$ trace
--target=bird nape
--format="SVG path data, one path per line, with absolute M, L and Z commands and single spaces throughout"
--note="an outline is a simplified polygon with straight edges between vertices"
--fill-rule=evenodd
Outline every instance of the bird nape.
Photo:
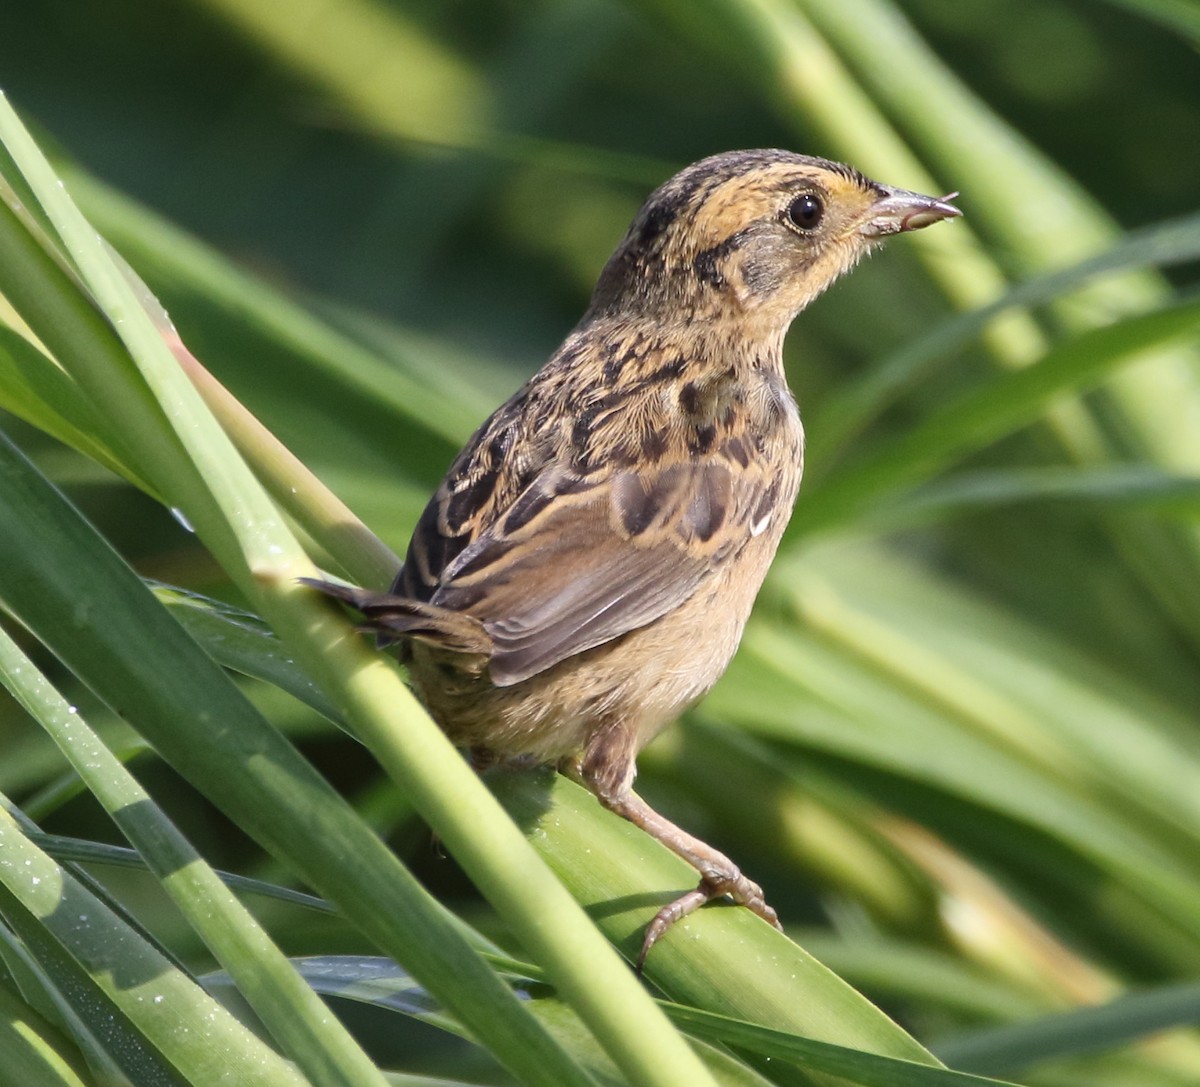
M 555 765 L 590 789 L 603 805 L 641 827 L 696 868 L 700 884 L 660 910 L 647 928 L 638 964 L 673 923 L 715 897 L 728 896 L 778 928 L 777 914 L 731 860 L 660 816 L 632 790 L 637 754 L 660 730 L 710 689 L 730 661 L 795 502 L 803 465 L 803 429 L 783 368 L 783 337 L 797 313 L 883 239 L 960 215 L 951 197 L 934 198 L 881 184 L 844 165 L 777 149 L 719 154 L 689 166 L 651 194 L 601 274 L 589 308 L 547 363 L 485 421 L 456 458 L 417 524 L 402 567 L 387 594 L 315 581 L 314 586 L 354 607 L 383 643 L 397 642 L 417 694 L 451 740 L 482 762 L 515 759 Z

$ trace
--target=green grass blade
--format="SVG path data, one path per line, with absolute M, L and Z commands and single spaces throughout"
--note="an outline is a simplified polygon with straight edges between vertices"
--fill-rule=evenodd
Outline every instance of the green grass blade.
M 1007 1023 L 1035 1017 L 1053 1006 L 1051 994 L 1034 992 L 1030 987 L 1002 978 L 948 950 L 926 946 L 916 938 L 909 939 L 873 934 L 837 935 L 815 928 L 798 931 L 797 938 L 817 957 L 856 986 L 889 1001 L 900 1001 L 910 1007 L 944 1010 L 970 1023 Z M 951 1060 L 950 1066 L 976 1071 Z
M 255 602 L 327 691 L 335 692 L 360 735 L 559 986 L 623 1070 L 652 1084 L 703 1083 L 708 1078 L 703 1066 L 489 796 L 437 726 L 419 708 L 392 666 L 348 634 L 346 623 L 295 579 L 315 572 L 293 536 L 175 362 L 129 284 L 70 200 L 11 110 L 0 115 L 0 133 L 55 224 L 83 276 L 139 367 L 135 377 L 123 363 L 115 373 L 100 368 L 91 353 L 56 354 L 94 398 L 122 422 L 143 463 L 149 462 L 163 494 L 186 515 L 236 583 Z M 510 1035 L 502 1047 L 541 1081 L 551 1074 L 514 1046 Z M 542 1049 L 553 1049 L 561 1066 L 580 1074 L 574 1064 L 544 1036 Z M 408 708 L 401 727 L 397 707 Z
M 219 383 L 187 348 L 164 309 L 140 277 L 110 246 L 107 253 L 138 301 L 142 309 L 225 432 L 254 470 L 257 478 L 281 509 L 305 520 L 316 543 L 325 545 L 329 553 L 353 556 L 349 568 L 372 570 L 372 583 L 388 584 L 401 560 L 376 537 L 353 514 L 312 472 Z
M 430 988 L 508 1063 L 517 1068 L 530 1064 L 529 1082 L 586 1083 L 464 940 L 459 931 L 351 809 L 278 733 L 261 719 L 219 669 L 173 621 L 144 585 L 7 445 L 0 452 L 0 535 L 10 575 L 0 590 L 7 606 L 105 701 L 118 706 L 165 757 L 248 832 L 258 838 Z M 104 615 L 103 624 L 86 622 L 90 615 Z
M 1191 982 L 1125 995 L 1105 1005 L 1090 1007 L 949 1039 L 937 1045 L 939 1055 L 956 1066 L 986 1074 L 1015 1074 L 1036 1064 L 1065 1057 L 1115 1049 L 1130 1042 L 1175 1027 L 1200 1025 L 1200 985 Z
M 810 149 L 815 136 L 830 156 L 844 158 L 878 179 L 926 192 L 943 192 L 955 186 L 934 178 L 804 14 L 800 5 L 782 0 L 704 0 L 700 3 L 677 0 L 655 0 L 653 7 L 682 34 L 702 45 L 718 61 L 752 83 Z M 913 235 L 910 241 L 927 272 L 959 310 L 988 304 L 1007 290 L 1007 276 L 979 243 L 968 217 L 952 230 Z M 1046 350 L 1046 340 L 1036 322 L 1026 313 L 1008 313 L 992 324 L 984 335 L 988 348 L 1004 366 L 1022 365 Z M 1083 424 L 1076 418 L 1063 423 L 1076 429 Z
M 35 845 L 59 862 L 115 867 L 149 872 L 150 868 L 145 858 L 137 850 L 84 839 L 27 831 L 27 835 Z M 216 874 L 225 885 L 236 892 L 275 900 L 286 904 L 324 913 L 334 912 L 334 907 L 323 899 L 283 886 L 229 872 L 216 870 Z
M 92 436 L 83 440 L 90 447 L 99 446 L 102 461 L 125 464 L 134 460 L 119 431 L 94 406 L 72 378 L 13 331 L 5 329 L 5 374 L 15 387 L 4 398 L 19 415 L 26 410 L 34 423 L 45 417 L 53 431 L 67 438 L 82 430 Z M 17 272 L 0 284 L 2 292 L 27 321 L 44 329 L 56 329 L 62 325 L 77 328 L 80 336 L 95 340 L 104 320 L 80 297 L 75 279 L 66 273 L 51 253 L 46 251 L 7 204 L 0 204 L 0 266 Z M 55 350 L 58 337 L 42 338 L 51 352 Z
M 296 968 L 318 992 L 331 997 L 339 997 L 408 1016 L 450 1032 L 466 1037 L 460 1024 L 448 1015 L 402 970 L 390 961 L 373 957 L 343 956 L 314 956 L 294 961 Z M 545 985 L 529 985 L 523 971 L 513 977 L 513 984 L 520 989 L 534 1014 L 573 1052 L 580 1056 L 600 1083 L 623 1083 L 618 1071 L 589 1036 L 578 1017 Z M 729 1054 L 702 1040 L 696 1043 L 702 1057 L 721 1087 L 768 1087 L 769 1081 Z M 207 984 L 221 980 L 215 977 L 205 979 Z
M 1141 919 L 1125 938 L 1155 950 L 1161 961 L 1196 962 L 1200 904 L 1196 897 L 1196 795 L 1190 781 L 1200 770 L 1190 750 L 1187 703 L 1175 710 L 1154 690 L 1140 686 L 988 603 L 955 589 L 951 581 L 876 547 L 840 540 L 790 561 L 777 571 L 804 626 L 753 622 L 740 655 L 705 707 L 777 741 L 833 756 L 852 782 L 855 771 L 915 817 L 938 826 L 947 818 L 967 832 L 973 824 L 950 804 L 943 813 L 933 799 L 899 783 L 920 784 L 967 800 L 982 826 L 988 809 L 1033 826 L 1089 862 L 1073 878 L 1077 883 L 1092 864 L 1112 888 L 1112 898 L 1092 906 L 1096 925 L 1115 925 L 1121 909 Z M 1024 856 L 1035 862 L 1041 850 L 1022 846 Z M 970 848 L 986 850 L 985 839 L 975 838 Z M 1033 872 L 1032 893 L 1043 893 Z M 1053 885 L 1053 863 L 1045 875 Z
M 1128 318 L 1106 328 L 1084 333 L 1060 344 L 1035 365 L 997 377 L 926 418 L 920 424 L 867 458 L 842 470 L 804 498 L 799 530 L 809 532 L 846 523 L 878 497 L 926 480 L 957 459 L 986 446 L 1022 426 L 1032 423 L 1054 399 L 1086 388 L 1119 367 L 1135 362 L 1166 346 L 1194 341 L 1200 331 L 1200 303 L 1189 302 Z
M 0 406 L 116 472 L 129 476 L 130 472 L 98 437 L 106 428 L 72 381 L 34 346 L 13 329 L 0 325 Z
M 660 0 L 655 5 L 683 32 L 756 85 L 807 139 L 815 127 L 835 157 L 845 157 L 875 176 L 925 191 L 937 184 L 897 128 L 912 131 L 926 161 L 937 163 L 948 188 L 962 189 L 980 201 L 979 214 L 1033 268 L 1049 268 L 1108 246 L 1118 231 L 1097 206 L 1059 167 L 1032 152 L 1027 142 L 978 101 L 912 31 L 893 5 L 865 0 L 842 6 L 834 0 L 707 0 L 699 5 Z M 1101 411 L 1067 399 L 1047 404 L 1044 421 L 1058 446 L 1074 461 L 1090 464 L 1119 454 L 1150 455 L 1161 465 L 1190 473 L 1200 461 L 1200 438 L 1187 421 L 1199 409 L 1200 389 L 1189 354 L 1176 343 L 1136 372 L 1115 372 Z M 1200 644 L 1196 595 L 1179 602 L 1178 585 L 1200 585 L 1200 542 L 1191 528 L 1150 524 L 1133 526 L 1105 521 L 1128 566 L 1148 588 L 1190 644 Z M 973 308 L 999 298 L 1007 288 L 1006 277 L 969 231 L 956 229 L 976 219 L 968 204 L 964 224 L 910 239 L 931 277 L 957 308 Z M 1143 273 L 1095 285 L 1086 304 L 1055 311 L 1074 330 L 1101 324 L 1111 316 L 1159 305 L 1166 295 L 1161 279 Z M 1042 333 L 1022 311 L 988 327 L 984 341 L 995 361 L 1006 369 L 1024 367 L 1048 350 Z M 1027 214 L 1023 197 L 1033 189 L 1041 207 L 1036 217 Z M 1026 231 L 1032 219 L 1055 220 L 1042 236 Z M 886 102 L 899 123 L 891 124 L 879 104 Z M 853 74 L 842 57 L 854 60 Z
M 73 1054 L 65 1038 L 4 988 L 0 986 L 0 1067 L 13 1083 L 28 1087 L 90 1087 L 89 1080 L 80 1060 Z
M 1194 43 L 1200 43 L 1200 11 L 1192 0 L 1108 0 L 1109 4 L 1129 10 L 1158 23 L 1188 38 Z
M 1041 468 L 965 471 L 946 477 L 870 510 L 865 521 L 873 528 L 892 529 L 945 521 L 971 512 L 1009 506 L 1043 503 L 1110 509 L 1123 512 L 1151 511 L 1194 520 L 1200 518 L 1200 477 L 1178 475 L 1145 465 L 1117 465 L 1093 468 Z
M 734 1047 L 770 1058 L 789 1061 L 804 1069 L 841 1077 L 863 1087 L 982 1087 L 1000 1085 L 1002 1081 L 898 1059 L 880 1056 L 762 1027 L 757 1025 L 687 1007 L 668 1005 L 667 1010 L 674 1022 L 703 1037 L 721 1041 Z
M 150 583 L 151 589 L 189 635 L 196 640 L 217 663 L 236 672 L 272 684 L 306 705 L 327 720 L 346 730 L 346 726 L 334 705 L 295 662 L 270 628 L 256 616 L 219 601 L 159 583 Z
M 388 450 L 400 453 L 401 468 L 419 457 L 421 442 L 439 456 L 450 456 L 473 429 L 489 401 L 465 382 L 456 383 L 450 396 L 411 360 L 385 358 L 243 270 L 184 231 L 77 170 L 69 174 L 71 188 L 91 218 L 119 243 L 124 256 L 156 282 L 162 281 L 172 293 L 188 297 L 244 327 L 244 334 L 256 337 L 268 351 L 284 351 L 308 383 L 319 388 L 330 382 L 338 393 L 326 407 L 340 409 L 349 408 L 359 416 L 386 408 L 393 425 L 397 417 L 413 430 L 412 436 L 397 435 Z
M 197 933 L 231 973 L 252 1008 L 315 1086 L 383 1085 L 381 1076 L 356 1043 L 297 974 L 269 937 L 71 705 L 46 680 L 33 663 L 4 632 L 0 630 L 0 677 L 13 695 L 53 738 L 78 774 L 146 862 Z
M 0 867 L 0 908 L 89 1030 L 135 1084 L 188 1083 L 201 1087 L 252 1066 L 259 1082 L 284 1087 L 299 1087 L 307 1081 L 180 971 L 167 962 L 52 859 L 33 846 L 7 812 L 0 812 L 0 850 L 9 862 Z
M 926 1051 L 890 1019 L 804 952 L 744 909 L 716 907 L 705 908 L 678 923 L 656 944 L 645 964 L 646 975 L 674 1000 L 775 1028 L 908 1060 L 929 1061 Z M 547 771 L 535 774 L 496 772 L 490 779 L 493 789 L 604 930 L 632 961 L 639 951 L 644 928 L 658 908 L 695 882 L 689 865 L 618 818 L 598 810 L 594 799 L 577 785 Z M 590 863 L 580 866 L 575 857 L 586 849 Z
M 442 142 L 450 134 L 467 136 L 479 127 L 489 103 L 476 71 L 421 28 L 421 23 L 394 9 L 359 0 L 308 0 L 287 8 L 227 0 L 204 0 L 202 5 L 265 51 L 275 62 L 288 65 L 303 78 L 328 89 L 357 122 L 378 128 L 396 139 Z M 363 80 L 364 65 L 375 72 L 375 78 Z
M 1200 257 L 1200 216 L 1191 215 L 1124 234 L 1105 250 L 1069 266 L 1021 282 L 995 301 L 953 318 L 879 362 L 859 379 L 848 381 L 820 405 L 813 421 L 809 453 L 818 473 L 827 473 L 830 464 L 904 391 L 978 337 L 997 315 L 1012 309 L 1036 307 L 1059 298 L 1092 280 L 1126 269 L 1168 266 Z
M 851 0 L 842 4 L 824 0 L 798 0 L 819 31 L 851 65 L 863 89 L 895 118 L 926 157 L 952 171 L 957 186 L 970 195 L 973 217 L 1003 241 L 1012 258 L 1035 268 L 1060 265 L 1107 244 L 1116 233 L 1115 226 L 1076 182 L 989 109 L 923 41 L 895 4 L 885 0 Z

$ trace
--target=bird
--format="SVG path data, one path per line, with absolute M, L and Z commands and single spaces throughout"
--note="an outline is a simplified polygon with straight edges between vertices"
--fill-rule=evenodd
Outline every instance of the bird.
M 797 314 L 887 237 L 957 217 L 956 193 L 937 198 L 878 183 L 848 165 L 783 150 L 744 150 L 713 155 L 683 169 L 651 193 L 600 274 L 585 314 L 544 366 L 483 423 L 458 455 L 420 517 L 391 590 L 384 593 L 321 580 L 309 584 L 353 607 L 382 647 L 397 643 L 416 693 L 442 730 L 481 767 L 500 761 L 553 765 L 588 788 L 604 806 L 647 832 L 695 868 L 700 883 L 659 910 L 646 930 L 636 968 L 673 924 L 711 900 L 726 896 L 777 928 L 782 927 L 760 888 L 727 857 L 661 816 L 633 790 L 641 748 L 711 688 L 730 662 L 793 509 L 803 469 L 804 431 L 784 370 L 783 337 Z

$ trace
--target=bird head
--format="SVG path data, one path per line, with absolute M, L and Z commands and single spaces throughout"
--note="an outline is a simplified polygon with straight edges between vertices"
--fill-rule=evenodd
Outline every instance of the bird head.
M 590 312 L 632 318 L 642 314 L 660 321 L 736 320 L 781 333 L 800 310 L 886 237 L 961 215 L 949 197 L 935 198 L 881 184 L 844 165 L 780 150 L 730 152 L 705 159 L 676 174 L 649 197 L 599 278 Z

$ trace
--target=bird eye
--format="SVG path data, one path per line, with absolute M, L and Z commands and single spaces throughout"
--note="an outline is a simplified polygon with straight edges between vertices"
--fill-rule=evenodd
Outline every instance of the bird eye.
M 811 231 L 818 227 L 822 219 L 824 208 L 821 199 L 813 193 L 805 193 L 795 198 L 787 208 L 787 217 L 791 224 L 802 230 Z

